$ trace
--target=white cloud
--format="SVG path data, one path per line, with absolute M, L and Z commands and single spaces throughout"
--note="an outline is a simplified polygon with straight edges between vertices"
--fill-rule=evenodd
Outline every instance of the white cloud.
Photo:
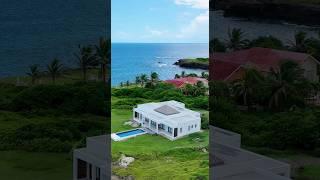
M 164 31 L 162 31 L 150 28 L 149 26 L 146 27 L 147 33 L 148 31 L 150 35 L 155 36 L 160 36 L 164 34 Z
M 168 33 L 168 31 L 155 29 L 148 26 L 145 27 L 146 34 L 143 35 L 142 38 L 151 38 L 160 37 L 164 37 L 162 36 Z
M 207 12 L 201 14 L 197 16 L 193 19 L 191 21 L 189 24 L 182 28 L 181 28 L 180 32 L 177 36 L 177 38 L 185 38 L 197 36 L 208 36 L 209 32 L 209 11 L 205 11 Z
M 190 6 L 194 8 L 203 9 L 209 9 L 209 0 L 175 0 L 175 4 L 180 5 L 185 5 Z

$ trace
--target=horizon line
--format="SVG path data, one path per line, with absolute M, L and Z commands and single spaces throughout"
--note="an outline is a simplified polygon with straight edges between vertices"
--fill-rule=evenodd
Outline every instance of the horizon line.
M 116 43 L 121 44 L 119 43 L 128 44 L 136 44 L 140 43 L 141 44 L 209 44 L 209 42 L 112 42 L 111 40 L 111 43 Z

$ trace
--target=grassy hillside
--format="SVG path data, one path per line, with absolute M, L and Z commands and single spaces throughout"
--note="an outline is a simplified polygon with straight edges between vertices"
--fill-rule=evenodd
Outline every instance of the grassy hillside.
M 202 132 L 193 134 L 177 140 L 171 141 L 161 136 L 147 134 L 128 139 L 128 140 L 118 142 L 112 141 L 112 156 L 113 162 L 117 161 L 122 154 L 135 158 L 135 161 L 126 168 L 122 168 L 118 166 L 113 166 L 113 173 L 119 176 L 132 176 L 138 179 L 175 179 L 194 179 L 199 178 L 204 179 L 208 179 L 209 165 L 209 155 L 208 151 L 209 132 L 205 128 Z M 155 102 L 177 98 L 186 103 L 189 108 L 195 106 L 194 104 L 197 98 L 189 96 L 183 96 L 180 91 L 168 87 L 163 89 L 159 88 L 153 89 L 137 88 L 129 88 L 113 89 L 112 104 L 112 123 L 111 132 L 118 132 L 134 128 L 123 124 L 131 119 L 132 119 L 132 107 L 138 104 L 148 102 Z M 202 113 L 206 117 L 202 120 L 208 119 L 208 112 L 206 108 L 192 108 Z M 207 97 L 203 97 L 206 104 L 208 100 Z M 167 97 L 171 95 L 174 97 Z

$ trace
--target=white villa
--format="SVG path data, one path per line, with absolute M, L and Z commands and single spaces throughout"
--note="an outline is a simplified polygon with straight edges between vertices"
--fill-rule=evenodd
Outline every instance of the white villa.
M 164 101 L 166 102 L 140 104 L 140 105 L 133 109 L 133 120 L 138 123 L 142 127 L 151 131 L 154 133 L 161 135 L 171 140 L 174 140 L 186 135 L 193 134 L 191 133 L 199 132 L 201 128 L 201 116 L 199 112 L 196 112 L 189 109 L 185 108 L 185 104 L 175 101 Z

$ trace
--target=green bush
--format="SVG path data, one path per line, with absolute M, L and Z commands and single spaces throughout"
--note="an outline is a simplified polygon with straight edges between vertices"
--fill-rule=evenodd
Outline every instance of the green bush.
M 120 100 L 113 104 L 112 107 L 112 108 L 121 109 L 131 109 L 138 104 L 141 104 L 146 102 L 146 100 L 137 98 L 127 98 L 129 99 Z
M 70 152 L 70 151 L 72 148 L 72 143 L 68 141 L 62 141 L 58 139 L 52 138 L 36 138 L 38 139 L 33 139 L 29 141 L 23 141 L 20 148 L 23 150 L 35 152 L 59 152 L 57 153 L 64 152 Z
M 201 117 L 201 129 L 209 129 L 209 119 L 207 115 L 202 114 Z
M 100 115 L 105 115 L 109 111 L 107 107 L 108 104 L 107 99 L 107 91 L 101 83 L 77 83 L 70 85 L 41 85 L 33 87 L 28 88 L 22 91 L 15 96 L 11 104 L 11 106 L 14 111 L 31 111 L 35 112 L 43 110 L 47 110 L 52 109 L 59 110 L 70 113 L 88 113 Z
M 0 83 L 0 109 L 5 110 L 9 110 L 11 105 L 12 101 L 16 95 L 17 94 L 26 88 L 24 87 L 20 87 L 10 84 Z

